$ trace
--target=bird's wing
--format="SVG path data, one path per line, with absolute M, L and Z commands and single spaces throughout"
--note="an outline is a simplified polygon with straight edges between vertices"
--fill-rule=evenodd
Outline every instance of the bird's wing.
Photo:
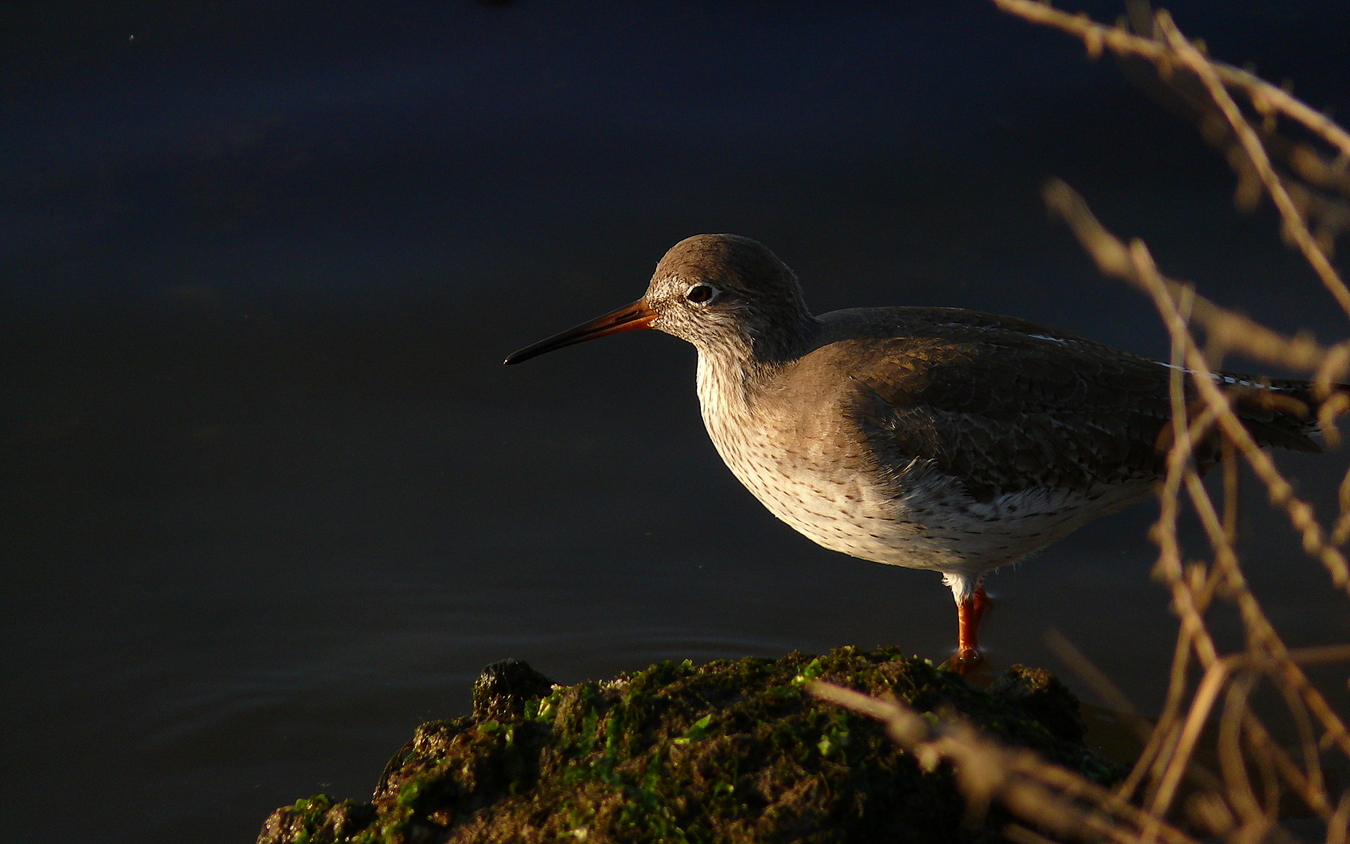
M 1097 487 L 1157 479 L 1163 473 L 1171 416 L 1168 386 L 1172 371 L 1164 365 L 1021 321 L 955 311 L 962 319 L 938 320 L 926 313 L 908 330 L 891 324 L 886 337 L 850 337 L 826 343 L 801 360 L 802 366 L 823 366 L 848 373 L 852 391 L 840 396 L 855 423 L 893 467 L 916 458 L 930 462 L 935 469 L 962 478 L 970 494 L 979 501 L 1038 485 L 1090 492 Z M 1294 418 L 1295 403 L 1266 401 L 1258 388 L 1235 386 L 1235 406 L 1260 443 L 1316 451 L 1319 446 L 1306 434 L 1306 417 Z M 1212 462 L 1215 449 L 1211 447 L 1200 462 Z

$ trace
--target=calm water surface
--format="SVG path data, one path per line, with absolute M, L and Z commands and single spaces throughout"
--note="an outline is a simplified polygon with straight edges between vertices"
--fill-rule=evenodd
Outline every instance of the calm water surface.
M 723 468 L 700 426 L 690 348 L 661 334 L 619 336 L 504 370 L 506 352 L 637 297 L 665 248 L 696 231 L 735 231 L 764 241 L 799 272 L 815 309 L 906 303 L 971 307 L 1031 318 L 1146 355 L 1166 355 L 1166 342 L 1145 302 L 1097 274 L 1038 202 L 1039 184 L 1057 174 L 1084 193 L 1111 228 L 1147 239 L 1165 270 L 1287 331 L 1306 325 L 1328 341 L 1346 330 L 1309 271 L 1280 245 L 1270 214 L 1234 215 L 1229 174 L 1193 134 L 1128 87 L 1110 63 L 1085 64 L 1074 44 L 972 4 L 950 13 L 740 5 L 728 13 L 671 5 L 662 14 L 521 3 L 367 18 L 351 10 L 316 19 L 244 8 L 229 13 L 190 5 L 178 17 L 36 19 L 48 42 L 16 53 L 7 90 L 22 131 L 5 133 L 3 227 L 3 546 L 11 574 L 5 600 L 9 797 L 23 808 L 16 840 L 248 841 L 271 809 L 316 792 L 365 798 L 385 762 L 421 720 L 466 714 L 471 681 L 487 662 L 520 657 L 561 683 L 606 676 L 663 659 L 708 659 L 891 644 L 938 660 L 955 646 L 954 606 L 937 576 L 851 560 L 817 548 L 768 515 Z M 998 605 L 984 632 L 994 662 L 1061 667 L 1043 639 L 1054 628 L 1075 643 L 1147 713 L 1157 711 L 1175 631 L 1145 533 L 1157 509 L 1149 503 L 1098 523 L 989 583 Z M 1198 3 L 1175 11 L 1220 54 L 1296 80 L 1314 105 L 1333 104 L 1349 69 L 1330 37 L 1348 22 L 1340 5 L 1238 20 Z M 1296 537 L 1250 495 L 1248 571 L 1268 612 L 1292 646 L 1350 641 L 1350 615 L 1321 570 L 1291 554 Z M 1304 496 L 1329 513 L 1348 453 L 1281 456 Z M 1324 685 L 1346 712 L 1343 677 L 1326 671 Z M 1215 624 L 1235 638 L 1237 625 L 1221 611 Z

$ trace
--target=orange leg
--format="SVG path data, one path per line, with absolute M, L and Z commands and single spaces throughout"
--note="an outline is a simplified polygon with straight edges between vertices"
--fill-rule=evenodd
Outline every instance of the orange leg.
M 969 597 L 958 604 L 958 651 L 956 657 L 958 663 L 973 666 L 981 661 L 978 649 L 978 629 L 985 611 L 990 607 L 990 601 L 982 584 L 978 584 Z

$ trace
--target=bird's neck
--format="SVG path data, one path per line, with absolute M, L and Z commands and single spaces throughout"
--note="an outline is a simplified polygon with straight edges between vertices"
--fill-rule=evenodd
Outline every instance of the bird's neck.
M 723 354 L 721 350 L 700 350 L 697 368 L 697 391 L 704 419 L 711 429 L 716 420 L 732 420 L 744 417 L 750 407 L 754 406 L 754 398 L 760 391 L 769 373 L 752 363 Z
M 771 332 L 747 331 L 717 343 L 698 346 L 697 388 L 705 420 L 711 425 L 713 419 L 746 418 L 757 404 L 756 397 L 771 389 L 787 368 L 808 351 L 822 325 L 807 313 L 798 324 L 776 323 Z

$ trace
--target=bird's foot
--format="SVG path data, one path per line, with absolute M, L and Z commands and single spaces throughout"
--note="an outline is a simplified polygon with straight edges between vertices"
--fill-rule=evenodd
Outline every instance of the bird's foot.
M 984 657 L 978 648 L 959 648 L 955 653 L 938 667 L 954 671 L 964 676 L 969 676 L 985 663 Z

